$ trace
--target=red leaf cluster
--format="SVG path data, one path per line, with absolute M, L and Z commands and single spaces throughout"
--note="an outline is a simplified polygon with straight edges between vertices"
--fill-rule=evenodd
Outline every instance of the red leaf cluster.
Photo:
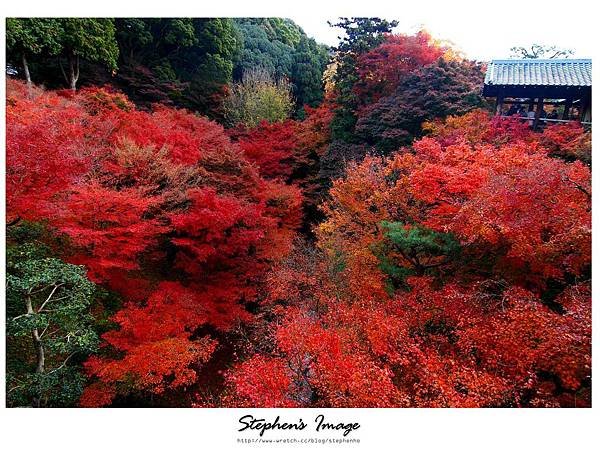
M 409 74 L 421 67 L 431 64 L 445 54 L 446 49 L 434 43 L 431 36 L 425 31 L 419 31 L 415 35 L 389 34 L 381 44 L 372 50 L 360 55 L 357 61 L 357 68 L 359 79 L 353 89 L 355 94 L 363 101 L 368 98 L 368 103 L 373 103 L 385 96 L 391 95 L 403 79 Z
M 87 88 L 74 95 L 39 91 L 29 97 L 19 82 L 9 81 L 7 106 L 9 211 L 12 216 L 45 221 L 55 230 L 67 236 L 71 247 L 67 254 L 70 261 L 86 265 L 90 278 L 122 294 L 127 305 L 112 318 L 119 328 L 105 333 L 105 355 L 92 358 L 87 364 L 89 374 L 98 381 L 83 394 L 82 405 L 107 405 L 114 396 L 136 391 L 159 393 L 195 383 L 200 366 L 208 361 L 218 342 L 206 335 L 206 325 L 223 331 L 252 318 L 245 305 L 254 301 L 268 265 L 288 253 L 295 229 L 299 226 L 301 198 L 298 189 L 275 180 L 265 180 L 218 124 L 183 110 L 157 106 L 152 112 L 137 111 L 123 95 L 105 89 Z
M 591 353 L 591 294 L 588 280 L 591 260 L 590 168 L 578 160 L 563 160 L 553 146 L 585 144 L 584 130 L 549 129 L 543 134 L 533 133 L 515 121 L 499 121 L 478 110 L 468 114 L 428 125 L 430 136 L 417 141 L 411 149 L 385 159 L 370 157 L 349 169 L 345 178 L 334 182 L 330 200 L 322 206 L 327 219 L 318 228 L 317 250 L 299 241 L 290 257 L 275 264 L 269 276 L 269 289 L 260 309 L 270 325 L 255 334 L 254 350 L 261 361 L 267 351 L 275 374 L 285 370 L 272 405 L 296 404 L 329 407 L 412 407 L 590 406 Z M 418 243 L 424 252 L 432 242 L 414 233 L 407 248 L 390 246 L 384 222 L 403 222 L 405 230 L 423 229 L 454 237 L 461 251 L 417 276 L 406 261 Z M 248 404 L 246 384 L 254 384 L 253 397 L 268 396 L 270 389 L 256 382 L 243 363 L 232 368 L 228 403 Z M 383 269 L 382 253 L 405 277 L 403 283 L 391 284 L 391 272 Z M 440 260 L 439 254 L 432 252 L 429 260 Z

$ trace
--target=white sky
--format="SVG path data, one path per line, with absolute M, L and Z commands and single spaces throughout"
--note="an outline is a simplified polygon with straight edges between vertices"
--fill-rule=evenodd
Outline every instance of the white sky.
M 325 44 L 334 45 L 341 30 L 327 26 L 327 20 L 334 22 L 339 15 L 356 16 L 365 15 L 397 20 L 401 23 L 395 31 L 406 33 L 413 33 L 424 27 L 436 38 L 449 40 L 470 58 L 482 60 L 508 58 L 512 46 L 525 46 L 537 43 L 576 50 L 572 57 L 586 58 L 591 57 L 594 50 L 594 39 L 600 41 L 597 31 L 600 24 L 597 6 L 600 2 L 581 0 L 574 1 L 504 0 L 464 2 L 450 0 L 442 2 L 412 0 L 408 2 L 395 0 L 384 7 L 377 7 L 362 11 L 342 7 L 339 13 L 334 8 L 327 6 L 327 12 L 332 11 L 334 15 L 325 16 L 318 10 L 309 16 L 306 12 L 286 14 L 304 29 L 308 35 Z

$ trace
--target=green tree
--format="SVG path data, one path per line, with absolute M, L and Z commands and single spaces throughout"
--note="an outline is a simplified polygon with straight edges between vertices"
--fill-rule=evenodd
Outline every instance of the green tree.
M 375 251 L 381 261 L 380 268 L 390 277 L 390 286 L 394 288 L 403 285 L 406 277 L 410 275 L 422 276 L 430 273 L 435 269 L 447 264 L 461 253 L 460 243 L 453 234 L 439 232 L 420 226 L 407 226 L 403 223 L 397 222 L 384 222 L 380 224 L 384 232 L 384 240 Z
M 120 70 L 116 80 L 122 87 L 136 102 L 148 104 L 156 102 L 171 103 L 191 109 L 218 120 L 222 119 L 222 101 L 227 85 L 231 82 L 234 64 L 242 45 L 242 39 L 230 18 L 170 18 L 123 18 L 115 20 L 117 39 L 120 51 Z
M 89 311 L 96 287 L 88 280 L 83 267 L 69 264 L 52 256 L 48 248 L 36 240 L 42 232 L 39 226 L 26 223 L 10 230 L 9 237 L 11 241 L 7 247 L 7 270 L 6 285 L 7 319 L 6 328 L 8 344 L 7 363 L 7 403 L 11 406 L 70 406 L 78 399 L 84 386 L 85 378 L 77 362 L 97 348 L 99 339 L 92 326 L 93 319 Z
M 225 118 L 228 124 L 232 126 L 242 124 L 248 127 L 256 127 L 261 121 L 280 122 L 288 118 L 293 108 L 292 89 L 290 83 L 283 79 L 275 80 L 271 74 L 263 69 L 258 68 L 249 71 L 244 74 L 242 81 L 233 84 L 229 96 L 224 100 Z
M 267 18 L 252 18 L 248 19 L 235 19 L 235 25 L 243 41 L 243 47 L 234 69 L 234 76 L 236 80 L 240 80 L 246 72 L 258 67 L 265 69 L 278 78 L 285 76 L 290 77 L 293 64 L 294 42 L 296 41 L 289 25 L 284 27 L 282 22 Z
M 199 43 L 195 32 L 194 19 L 188 18 L 167 19 L 163 18 L 117 18 L 115 22 L 115 34 L 120 52 L 119 57 L 120 66 L 133 67 L 141 64 L 153 68 L 163 65 L 169 66 L 169 70 L 175 72 L 171 66 L 174 60 L 182 59 L 182 53 L 187 49 Z
M 184 105 L 191 109 L 202 111 L 215 119 L 222 119 L 221 104 L 228 84 L 232 82 L 234 62 L 241 49 L 241 39 L 231 19 L 224 18 L 222 19 L 193 19 L 195 32 L 198 42 L 184 51 L 182 64 L 177 66 L 177 71 L 184 80 L 189 82 L 188 86 L 184 93 L 185 98 Z
M 29 66 L 28 58 L 44 53 L 50 55 L 57 55 L 61 47 L 59 41 L 59 22 L 55 19 L 33 18 L 7 18 L 6 23 L 6 37 L 7 53 L 10 59 L 19 60 L 22 65 L 25 78 L 28 86 L 31 87 L 32 83 Z
M 378 46 L 383 40 L 385 34 L 390 32 L 399 22 L 376 18 L 341 18 L 336 24 L 329 22 L 330 26 L 340 28 L 345 32 L 345 36 L 341 39 L 335 51 L 336 71 L 333 77 L 336 93 L 336 99 L 338 106 L 331 126 L 333 140 L 353 141 L 353 131 L 356 120 L 355 112 L 357 103 L 353 90 L 354 85 L 359 79 L 356 65 L 358 56 Z
M 294 85 L 294 95 L 298 102 L 298 106 L 307 105 L 313 107 L 319 106 L 324 96 L 324 87 L 323 74 L 329 59 L 329 52 L 324 46 L 317 44 L 315 40 L 302 35 L 293 57 L 293 65 L 291 73 L 291 79 Z
M 59 64 L 66 83 L 72 90 L 76 90 L 76 86 L 80 72 L 80 58 L 103 64 L 112 70 L 116 70 L 119 51 L 115 35 L 114 19 L 65 18 L 67 19 L 56 19 L 59 24 L 59 39 L 61 56 L 66 57 L 68 65 L 68 74 L 65 70 L 59 57 Z
M 140 18 L 117 18 L 115 21 L 115 34 L 119 48 L 119 57 L 120 65 L 130 67 L 139 63 L 142 58 L 143 54 L 154 42 L 154 38 L 148 19 Z
M 234 65 L 234 80 L 240 80 L 245 72 L 258 68 L 264 69 L 270 73 L 276 78 L 287 78 L 291 84 L 296 101 L 297 112 L 302 116 L 302 108 L 305 104 L 314 107 L 320 103 L 323 97 L 323 73 L 329 60 L 329 52 L 327 47 L 308 37 L 301 28 L 289 19 L 273 18 L 245 18 L 235 20 L 235 25 L 243 41 L 243 46 L 240 54 Z

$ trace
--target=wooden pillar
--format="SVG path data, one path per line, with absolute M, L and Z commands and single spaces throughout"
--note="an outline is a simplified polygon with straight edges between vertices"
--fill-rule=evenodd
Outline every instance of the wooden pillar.
M 572 105 L 573 99 L 571 98 L 567 98 L 565 102 L 565 107 L 562 118 L 563 120 L 567 120 L 569 119 L 570 111 Z
M 537 100 L 537 105 L 535 113 L 535 117 L 533 125 L 533 126 L 534 131 L 538 127 L 541 115 L 544 105 L 544 98 L 540 96 Z
M 591 116 L 590 99 L 587 97 L 583 97 L 581 100 L 580 114 L 579 118 L 580 122 L 587 121 L 587 122 L 591 122 Z
M 504 95 L 502 91 L 500 91 L 496 99 L 496 110 L 495 114 L 498 115 L 502 115 L 502 110 L 504 99 Z

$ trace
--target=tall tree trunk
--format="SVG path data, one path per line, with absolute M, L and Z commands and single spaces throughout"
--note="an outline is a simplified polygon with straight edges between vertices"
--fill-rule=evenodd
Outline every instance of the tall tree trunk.
M 58 62 L 63 78 L 68 85 L 69 81 L 69 80 L 63 66 L 61 57 L 59 54 L 58 58 Z
M 32 332 L 33 345 L 36 351 L 37 362 L 36 371 L 37 375 L 45 372 L 45 354 L 44 349 L 40 335 L 38 329 L 34 328 Z M 34 313 L 32 305 L 31 297 L 27 295 L 26 299 L 27 313 L 32 314 Z M 40 406 L 41 399 L 39 396 L 33 398 L 32 403 L 35 408 Z
M 24 52 L 22 56 L 21 55 L 21 59 L 23 62 L 23 71 L 25 74 L 25 80 L 27 80 L 27 92 L 31 98 L 31 93 L 33 85 L 31 81 L 31 75 L 29 72 L 29 65 L 27 62 L 27 58 Z
M 75 91 L 77 82 L 79 78 L 79 55 L 74 55 L 72 51 L 68 54 L 69 70 L 69 86 L 71 90 Z

